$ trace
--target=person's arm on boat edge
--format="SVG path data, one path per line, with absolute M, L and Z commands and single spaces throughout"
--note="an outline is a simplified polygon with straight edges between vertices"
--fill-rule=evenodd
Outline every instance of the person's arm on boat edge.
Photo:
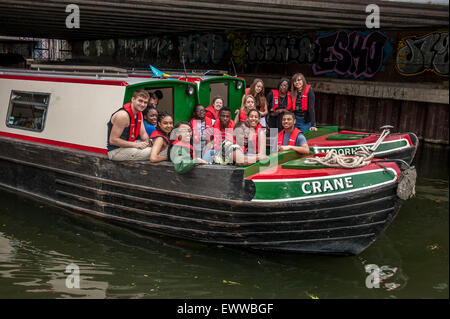
M 298 134 L 295 144 L 295 146 L 289 145 L 281 145 L 279 151 L 284 151 L 293 150 L 300 154 L 309 154 L 310 150 L 305 137 L 302 133 Z
M 140 128 L 140 131 L 139 136 L 141 140 L 141 141 L 146 142 L 147 142 L 148 145 L 149 143 L 149 134 L 148 136 L 147 131 L 145 127 L 144 122 L 142 122 L 142 124 Z
M 242 151 L 240 149 L 236 148 L 233 152 L 233 162 L 234 162 L 236 166 L 248 166 L 255 163 L 259 160 L 260 160 L 260 156 L 258 155 L 244 155 Z
M 185 147 L 173 146 L 170 152 L 170 158 L 174 165 L 174 168 L 177 173 L 182 174 L 186 173 L 193 169 L 196 165 L 201 164 L 207 164 L 207 162 L 199 158 L 192 159 L 189 151 Z
M 284 145 L 280 146 L 279 152 L 280 151 L 286 151 L 293 150 L 300 154 L 309 154 L 310 151 L 309 148 L 308 144 L 303 144 L 300 146 Z
M 145 136 L 147 136 L 147 140 L 137 140 L 132 142 L 119 138 L 122 134 L 124 129 L 129 126 L 130 122 L 129 118 L 125 111 L 119 111 L 113 116 L 112 123 L 113 124 L 111 130 L 109 142 L 112 145 L 124 148 L 133 148 L 144 149 L 149 146 L 148 136 L 145 132 Z M 141 133 L 143 128 L 145 130 L 142 125 L 140 131 Z
M 168 160 L 168 156 L 160 155 L 160 152 L 164 149 L 165 143 L 163 138 L 161 137 L 157 138 L 156 138 L 153 140 L 153 144 L 150 156 L 150 162 L 155 163 Z

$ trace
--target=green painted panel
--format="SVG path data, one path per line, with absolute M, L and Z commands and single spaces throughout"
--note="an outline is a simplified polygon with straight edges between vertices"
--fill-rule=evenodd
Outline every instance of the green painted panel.
M 197 88 L 195 84 L 187 82 L 176 80 L 154 80 L 156 81 L 151 81 L 139 83 L 127 86 L 123 103 L 127 103 L 131 101 L 131 98 L 134 92 L 137 90 L 148 88 L 152 89 L 155 88 L 173 88 L 173 108 L 174 122 L 176 123 L 180 121 L 188 121 L 192 118 L 192 114 L 195 106 L 198 100 Z M 187 87 L 190 86 L 194 88 L 194 92 L 191 96 L 187 94 Z
M 326 166 L 319 164 L 305 164 L 305 162 L 307 158 L 301 158 L 299 159 L 293 160 L 286 163 L 282 165 L 282 168 L 285 169 L 317 169 L 326 168 Z
M 325 135 L 335 133 L 339 132 L 338 131 L 338 126 L 322 126 L 324 127 L 319 127 L 317 131 L 313 131 L 303 132 L 304 135 L 307 140 L 308 140 L 319 137 Z
M 356 151 L 360 146 L 356 144 L 355 146 L 351 146 L 333 147 L 335 148 L 327 147 L 311 147 L 311 152 L 315 154 L 323 152 L 325 153 L 330 151 L 334 148 L 339 154 L 348 155 L 354 155 Z M 380 144 L 376 150 L 376 152 L 382 152 L 392 150 L 403 147 L 408 146 L 408 142 L 405 140 L 398 140 L 394 141 L 384 142 Z M 367 144 L 366 147 L 371 147 L 374 143 L 372 144 Z
M 281 200 L 285 199 L 317 197 L 325 195 L 331 195 L 349 192 L 384 183 L 394 181 L 397 175 L 391 170 L 381 170 L 356 174 L 352 173 L 335 177 L 317 178 L 312 178 L 305 180 L 284 181 L 262 182 L 254 181 L 256 189 L 254 200 Z
M 369 136 L 369 134 L 337 134 L 326 137 L 326 140 L 356 140 L 364 138 Z
M 216 77 L 203 80 L 199 83 L 198 96 L 199 103 L 206 107 L 210 105 L 210 101 L 212 97 L 210 95 L 211 83 L 227 83 L 228 91 L 228 105 L 231 109 L 234 114 L 235 109 L 236 110 L 240 108 L 243 96 L 245 92 L 245 80 L 239 78 L 228 76 L 224 76 L 220 77 Z M 238 90 L 237 83 L 241 83 L 241 86 Z
M 267 160 L 259 161 L 256 163 L 241 169 L 245 169 L 244 177 L 249 177 L 256 174 L 268 169 L 290 161 L 305 156 L 301 155 L 294 151 L 285 151 L 281 152 L 269 154 Z

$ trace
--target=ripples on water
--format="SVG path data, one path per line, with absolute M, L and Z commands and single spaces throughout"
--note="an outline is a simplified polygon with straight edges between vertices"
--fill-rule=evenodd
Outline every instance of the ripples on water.
M 220 298 L 292 298 L 296 299 L 327 298 L 448 298 L 448 198 L 449 194 L 448 169 L 448 149 L 444 150 L 445 160 L 438 164 L 422 160 L 437 150 L 433 149 L 418 155 L 417 165 L 419 177 L 416 188 L 417 196 L 404 204 L 398 216 L 383 235 L 363 253 L 354 257 L 338 257 L 267 253 L 205 245 L 156 235 L 150 236 L 99 221 L 89 217 L 82 218 L 35 201 L 0 191 L 0 298 Z M 66 288 L 66 281 L 68 274 L 64 272 L 69 264 L 76 264 L 80 270 L 80 288 Z M 372 264 L 378 265 L 378 270 L 374 273 L 382 279 L 378 288 L 367 289 L 366 284 L 367 275 L 366 268 Z

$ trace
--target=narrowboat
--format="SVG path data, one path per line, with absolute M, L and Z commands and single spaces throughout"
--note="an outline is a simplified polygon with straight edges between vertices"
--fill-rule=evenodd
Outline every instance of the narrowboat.
M 267 160 L 245 167 L 213 165 L 200 165 L 184 175 L 176 173 L 171 162 L 151 163 L 147 161 L 114 162 L 106 156 L 107 123 L 112 113 L 129 101 L 135 89 L 164 90 L 158 107 L 175 114 L 175 122 L 188 119 L 198 99 L 198 87 L 189 81 L 105 75 L 101 73 L 94 76 L 48 73 L 34 71 L 0 70 L 0 187 L 9 191 L 26 195 L 49 203 L 65 210 L 153 233 L 217 245 L 284 252 L 348 255 L 358 254 L 372 244 L 394 219 L 404 200 L 414 193 L 414 175 L 403 165 L 394 161 L 374 161 L 367 166 L 353 169 L 331 168 L 305 163 L 305 157 L 293 152 L 271 153 Z

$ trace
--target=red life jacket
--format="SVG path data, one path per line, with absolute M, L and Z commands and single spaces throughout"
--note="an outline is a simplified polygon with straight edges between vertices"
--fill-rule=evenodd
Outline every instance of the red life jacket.
M 218 120 L 218 114 L 217 112 L 212 105 L 209 105 L 205 110 L 205 118 L 209 118 L 216 121 Z
M 246 122 L 247 118 L 247 115 L 244 111 L 243 113 L 241 109 L 239 112 L 239 121 L 242 122 Z
M 273 91 L 272 89 L 273 97 L 273 104 L 272 102 L 273 107 L 273 111 L 275 111 L 279 105 L 279 91 L 274 89 Z M 290 92 L 287 92 L 287 110 L 292 110 L 293 108 L 292 100 Z
M 293 146 L 295 146 L 295 143 L 299 134 L 303 132 L 297 128 L 293 128 L 295 129 L 291 132 L 289 139 L 289 141 L 288 145 Z M 278 135 L 278 146 L 279 146 L 283 145 L 284 133 L 285 135 L 285 130 L 283 129 Z
M 132 111 L 131 106 L 131 101 L 130 103 L 126 103 L 123 107 L 128 114 L 130 118 L 130 131 L 129 135 L 128 140 L 132 142 L 136 140 L 139 135 L 142 122 L 142 114 L 143 113 L 139 112 L 138 113 L 137 123 L 135 123 L 135 117 Z
M 197 122 L 198 120 L 194 118 L 193 117 L 190 121 L 191 126 L 193 134 L 193 142 L 195 143 L 199 143 L 201 139 L 201 137 L 198 129 Z M 206 117 L 205 118 L 205 129 L 212 127 L 212 122 L 210 118 Z
M 179 140 L 174 140 L 172 144 L 174 146 L 178 146 L 188 148 L 190 151 L 191 158 L 193 159 L 197 158 L 195 156 L 195 151 L 192 145 Z
M 214 138 L 213 145 L 215 151 L 220 145 L 223 141 L 221 132 L 225 132 L 225 139 L 227 139 L 231 141 L 233 141 L 233 136 L 232 132 L 234 127 L 234 121 L 230 119 L 228 127 L 225 130 L 225 131 L 220 128 L 220 121 L 216 121 L 213 127 L 214 133 L 213 140 Z
M 306 85 L 304 91 L 303 89 L 302 98 L 301 109 L 302 111 L 306 111 L 308 108 L 308 102 L 307 98 L 308 92 L 310 88 L 310 85 Z M 292 98 L 292 110 L 295 110 L 296 106 L 296 96 Z
M 162 137 L 166 143 L 167 144 L 169 145 L 170 143 L 169 139 L 164 135 L 162 134 L 157 130 L 156 130 L 151 134 L 150 139 L 154 140 L 155 139 L 158 137 Z
M 255 131 L 251 141 L 252 141 L 252 144 L 255 148 L 255 153 L 258 154 L 259 152 L 258 142 L 259 140 L 259 131 L 262 127 L 262 124 L 259 123 L 255 129 Z

